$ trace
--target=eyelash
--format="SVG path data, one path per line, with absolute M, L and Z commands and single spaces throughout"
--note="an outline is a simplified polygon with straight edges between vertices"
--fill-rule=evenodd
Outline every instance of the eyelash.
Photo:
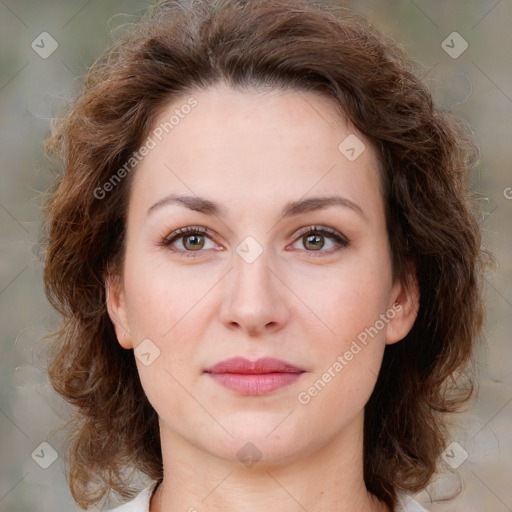
M 325 254 L 330 254 L 333 252 L 338 251 L 348 246 L 350 241 L 336 230 L 325 226 L 318 226 L 315 225 L 303 228 L 296 234 L 297 240 L 310 233 L 318 234 L 330 238 L 336 242 L 339 246 L 327 251 L 311 251 L 305 250 L 312 257 L 319 257 L 314 253 Z M 199 234 L 208 236 L 211 240 L 211 233 L 207 228 L 195 226 L 189 227 L 181 228 L 166 236 L 158 245 L 168 248 L 175 252 L 182 253 L 187 257 L 197 257 L 194 253 L 203 252 L 200 250 L 195 251 L 185 250 L 178 250 L 170 247 L 174 242 L 186 236 Z

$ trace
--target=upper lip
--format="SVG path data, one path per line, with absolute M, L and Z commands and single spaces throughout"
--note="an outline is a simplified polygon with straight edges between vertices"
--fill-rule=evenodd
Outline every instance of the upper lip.
M 211 373 L 225 373 L 248 374 L 288 373 L 302 373 L 304 370 L 290 363 L 279 359 L 266 357 L 251 361 L 242 357 L 234 357 L 219 362 L 211 367 L 207 368 L 204 372 Z

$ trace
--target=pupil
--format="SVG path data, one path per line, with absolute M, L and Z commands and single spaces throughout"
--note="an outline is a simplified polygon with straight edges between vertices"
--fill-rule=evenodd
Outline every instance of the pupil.
M 313 244 L 313 249 L 315 249 L 322 248 L 324 244 L 323 245 L 323 240 L 322 240 L 320 235 L 316 235 L 314 234 L 312 235 L 307 235 L 307 239 L 306 246 L 311 243 Z M 314 246 L 316 240 L 317 245 L 320 241 L 321 243 L 322 244 Z
M 191 246 L 193 248 L 201 248 L 204 244 L 204 239 L 202 244 L 201 241 L 197 241 L 202 237 L 199 235 L 190 235 L 188 236 L 187 236 L 185 240 L 186 240 L 185 246 L 187 246 L 187 241 Z M 191 239 L 192 241 L 191 245 L 190 243 Z

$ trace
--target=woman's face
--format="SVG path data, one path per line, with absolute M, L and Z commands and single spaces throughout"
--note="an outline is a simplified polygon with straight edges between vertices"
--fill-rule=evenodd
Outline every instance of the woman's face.
M 241 447 L 251 441 L 265 461 L 285 461 L 317 451 L 361 420 L 364 407 L 374 387 L 386 344 L 403 339 L 413 324 L 416 308 L 407 306 L 406 290 L 391 279 L 391 263 L 375 152 L 356 129 L 338 117 L 329 101 L 315 94 L 275 90 L 270 92 L 238 91 L 220 85 L 173 102 L 161 114 L 151 136 L 154 142 L 135 172 L 127 222 L 126 257 L 120 281 L 107 282 L 109 311 L 122 347 L 135 349 L 137 366 L 146 395 L 160 417 L 161 431 L 227 460 L 237 461 Z M 229 365 L 215 374 L 205 371 L 234 356 L 247 359 L 274 358 L 293 366 L 291 373 L 276 365 L 249 369 Z M 193 227 L 198 231 L 175 233 Z

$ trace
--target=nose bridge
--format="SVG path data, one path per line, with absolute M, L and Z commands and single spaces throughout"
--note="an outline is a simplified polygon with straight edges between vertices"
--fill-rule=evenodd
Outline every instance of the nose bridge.
M 236 325 L 249 332 L 258 332 L 271 326 L 278 328 L 286 321 L 288 310 L 283 300 L 283 295 L 279 288 L 283 284 L 273 274 L 270 252 L 252 238 L 248 236 L 236 249 L 234 256 L 233 270 L 227 285 L 229 289 L 226 294 L 222 312 L 223 321 L 230 325 Z
M 234 257 L 234 281 L 235 291 L 240 295 L 247 297 L 254 295 L 258 295 L 263 292 L 270 293 L 270 280 L 269 278 L 271 274 L 269 264 L 268 251 L 265 251 L 266 254 L 263 253 L 252 261 L 248 261 L 238 254 Z
M 263 247 L 259 250 L 248 242 L 242 242 L 237 248 L 237 253 L 234 257 L 234 268 L 232 284 L 232 293 L 239 305 L 244 305 L 254 309 L 257 303 L 262 307 L 272 299 L 273 289 L 272 285 L 270 281 L 271 273 L 269 265 L 269 251 Z

